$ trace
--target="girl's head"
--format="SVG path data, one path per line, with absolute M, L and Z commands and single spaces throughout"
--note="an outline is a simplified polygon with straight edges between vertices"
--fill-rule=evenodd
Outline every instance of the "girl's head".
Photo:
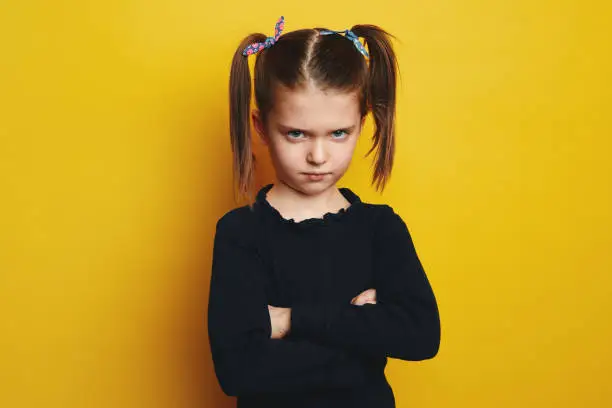
M 233 58 L 230 80 L 230 129 L 234 163 L 235 180 L 240 193 L 251 195 L 255 159 L 251 149 L 250 117 L 267 145 L 278 177 L 281 181 L 306 194 L 312 194 L 324 190 L 338 181 L 348 168 L 364 119 L 368 112 L 373 112 L 375 127 L 372 146 L 368 154 L 375 151 L 373 182 L 378 189 L 383 189 L 390 175 L 393 163 L 396 76 L 397 66 L 389 35 L 379 27 L 368 25 L 355 25 L 346 36 L 319 28 L 298 30 L 278 36 L 275 42 L 261 34 L 251 34 L 242 41 Z M 254 70 L 254 82 L 256 111 L 250 112 L 251 83 L 248 59 L 243 53 L 253 43 L 265 43 L 267 38 L 269 44 L 258 52 Z M 353 34 L 364 39 L 369 52 L 369 59 L 360 43 L 351 40 Z M 312 173 L 322 174 L 315 177 Z

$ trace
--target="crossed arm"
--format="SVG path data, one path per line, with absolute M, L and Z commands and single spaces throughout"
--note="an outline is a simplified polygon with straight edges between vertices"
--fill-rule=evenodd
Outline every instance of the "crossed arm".
M 270 308 L 270 314 L 273 326 L 273 334 L 280 336 L 290 331 L 294 337 L 307 339 L 317 343 L 335 347 L 362 355 L 381 356 L 413 361 L 432 358 L 437 354 L 440 341 L 440 323 L 437 303 L 432 289 L 415 249 L 411 236 L 405 223 L 389 206 L 383 206 L 378 220 L 374 242 L 374 288 L 357 295 L 351 302 L 344 305 L 333 304 L 299 304 L 289 310 Z
M 271 339 L 281 339 L 287 336 L 291 330 L 291 308 L 273 307 L 275 306 L 268 305 L 271 323 Z M 376 304 L 376 289 L 369 289 L 356 296 L 351 300 L 350 304 L 357 306 L 361 306 L 365 304 Z
M 296 305 L 290 309 L 273 307 L 267 302 L 263 285 L 264 266 L 249 242 L 245 241 L 231 219 L 221 219 L 217 225 L 214 249 L 208 315 L 209 336 L 215 370 L 223 391 L 229 395 L 360 386 L 367 381 L 370 357 L 389 357 L 407 360 L 421 360 L 431 358 L 437 354 L 440 338 L 440 325 L 436 301 L 417 255 L 406 225 L 390 207 L 385 206 L 380 218 L 375 239 L 376 268 L 375 287 L 360 294 L 344 305 L 306 304 Z M 289 332 L 293 335 L 290 341 L 283 340 Z

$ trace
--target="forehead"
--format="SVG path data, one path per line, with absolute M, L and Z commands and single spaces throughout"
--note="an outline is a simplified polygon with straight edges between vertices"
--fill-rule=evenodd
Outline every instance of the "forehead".
M 270 113 L 270 119 L 299 128 L 333 128 L 337 126 L 344 126 L 358 122 L 360 118 L 359 95 L 358 91 L 344 92 L 331 89 L 323 90 L 311 84 L 294 89 L 290 89 L 281 85 L 274 88 L 274 105 Z

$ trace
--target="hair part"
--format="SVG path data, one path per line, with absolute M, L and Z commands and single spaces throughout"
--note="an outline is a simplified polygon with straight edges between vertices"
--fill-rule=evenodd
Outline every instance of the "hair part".
M 363 38 L 369 53 L 369 60 L 365 59 L 352 42 L 338 34 L 320 35 L 321 28 L 298 30 L 281 35 L 276 43 L 270 48 L 260 51 L 256 56 L 254 71 L 255 102 L 264 126 L 268 115 L 274 104 L 274 88 L 281 84 L 290 89 L 296 89 L 311 82 L 322 89 L 331 89 L 348 92 L 358 91 L 361 117 L 365 117 L 368 112 L 372 112 L 375 124 L 372 146 L 366 156 L 376 151 L 372 181 L 378 191 L 383 190 L 391 175 L 395 148 L 395 126 L 397 62 L 391 43 L 391 35 L 375 25 L 356 25 L 350 29 L 359 37 Z M 230 76 L 230 129 L 235 187 L 240 195 L 252 201 L 255 159 L 252 151 L 250 118 L 251 82 L 248 60 L 241 52 L 251 43 L 266 41 L 266 35 L 255 33 L 244 38 L 235 53 L 232 62 Z

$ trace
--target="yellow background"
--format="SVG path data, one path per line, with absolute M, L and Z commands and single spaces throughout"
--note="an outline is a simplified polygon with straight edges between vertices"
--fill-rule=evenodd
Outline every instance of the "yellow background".
M 343 29 L 358 22 L 379 24 L 398 36 L 397 51 L 403 75 L 399 94 L 397 163 L 390 186 L 381 197 L 369 185 L 370 160 L 363 159 L 369 136 L 365 133 L 353 165 L 343 182 L 368 201 L 390 203 L 406 220 L 438 298 L 443 324 L 443 342 L 437 359 L 423 363 L 391 362 L 387 371 L 400 407 L 612 407 L 611 248 L 611 117 L 610 8 L 605 1 L 388 1 L 230 2 L 137 0 L 87 1 L 4 1 L 0 7 L 0 406 L 8 408 L 159 407 L 230 407 L 235 403 L 220 392 L 211 367 L 205 324 L 212 239 L 216 219 L 232 207 L 227 88 L 230 58 L 240 39 L 250 31 L 270 33 L 279 14 L 285 14 L 287 30 L 315 26 Z M 258 183 L 270 180 L 270 167 L 264 165 Z

